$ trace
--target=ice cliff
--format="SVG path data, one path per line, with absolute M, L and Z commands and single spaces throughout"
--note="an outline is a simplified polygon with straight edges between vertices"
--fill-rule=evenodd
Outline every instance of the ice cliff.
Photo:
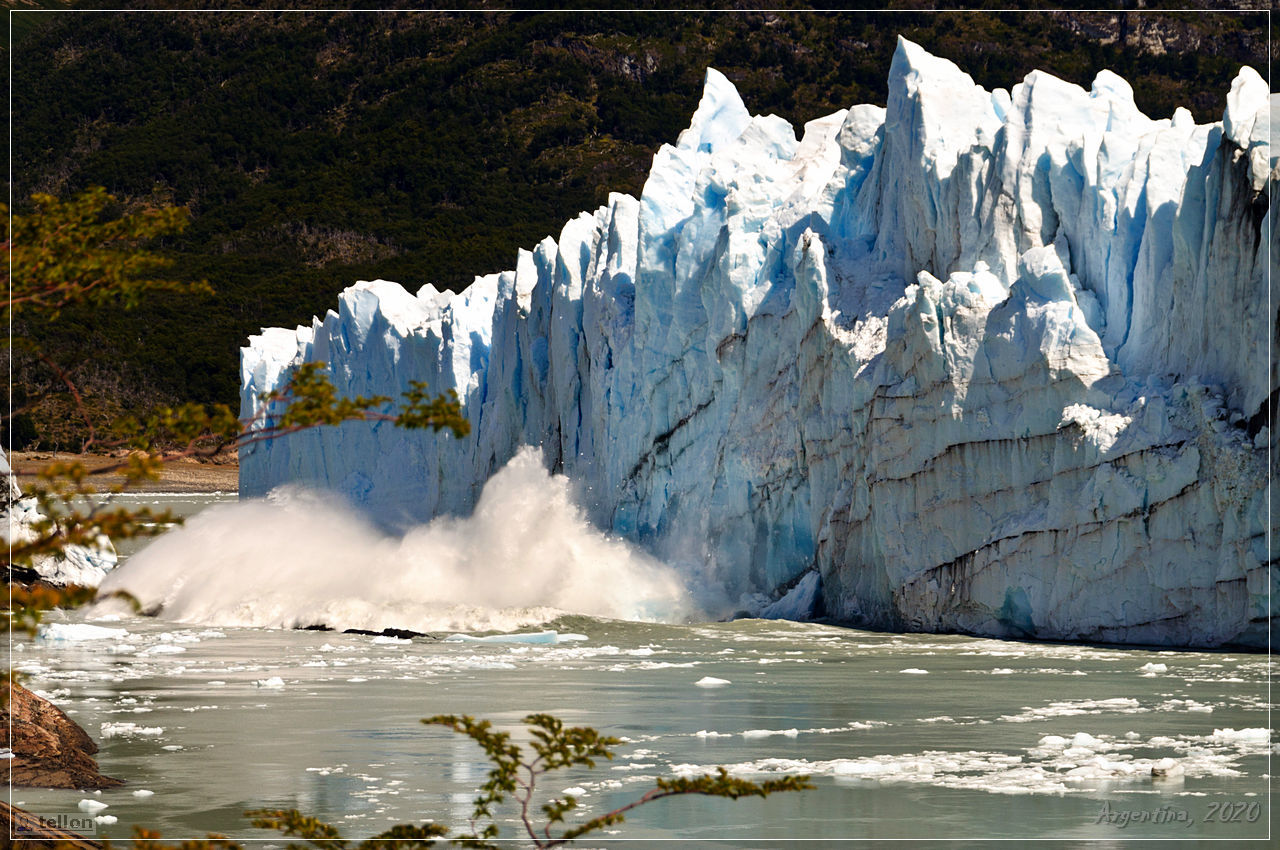
M 1267 84 L 1250 68 L 1240 70 L 1221 123 L 1197 125 L 1185 109 L 1158 121 L 1140 113 L 1127 82 L 1104 70 L 1088 91 L 1037 71 L 1010 90 L 985 91 L 953 64 L 901 39 L 890 70 L 887 108 L 862 105 L 807 123 L 801 139 L 777 116 L 752 117 L 727 79 L 711 70 L 690 127 L 657 154 L 640 199 L 619 195 L 517 257 L 515 270 L 478 278 L 461 294 L 361 281 L 341 294 L 337 310 L 296 329 L 266 329 L 242 350 L 243 416 L 303 361 L 327 361 L 342 392 L 397 395 L 414 379 L 459 392 L 474 431 L 464 440 L 357 423 L 254 445 L 241 456 L 241 496 L 259 495 L 286 481 L 328 487 L 391 526 L 471 510 L 485 481 L 525 444 L 541 446 L 548 468 L 569 476 L 595 524 L 641 543 L 700 585 L 720 588 L 722 606 L 793 616 L 817 609 L 843 621 L 900 629 L 1186 645 L 1265 642 L 1268 590 L 1277 582 L 1267 536 L 1267 410 L 1279 381 L 1268 369 L 1268 268 L 1275 195 Z

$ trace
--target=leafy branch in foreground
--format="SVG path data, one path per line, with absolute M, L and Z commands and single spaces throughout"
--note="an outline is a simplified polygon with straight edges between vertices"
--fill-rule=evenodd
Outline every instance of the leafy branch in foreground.
M 22 498 L 12 481 L 4 481 L 0 543 L 8 588 L 8 602 L 0 609 L 13 631 L 36 637 L 44 614 L 51 609 L 78 607 L 100 598 L 92 587 L 49 585 L 36 568 L 42 559 L 67 557 L 75 550 L 107 549 L 116 540 L 155 535 L 182 521 L 174 512 L 124 508 L 109 498 L 140 482 L 157 479 L 165 464 L 184 458 L 206 457 L 317 426 L 355 421 L 390 422 L 401 428 L 447 429 L 459 437 L 470 431 L 456 394 L 433 395 L 424 383 L 413 382 L 396 409 L 388 397 L 340 398 L 322 364 L 302 364 L 280 390 L 260 396 L 257 415 L 240 421 L 227 406 L 190 404 L 157 410 L 143 421 L 132 419 L 116 423 L 114 440 L 99 441 L 84 398 L 72 377 L 14 322 L 15 314 L 53 323 L 64 309 L 75 305 L 132 307 L 150 289 L 209 292 L 207 284 L 157 278 L 171 262 L 143 248 L 143 243 L 182 231 L 190 217 L 184 208 L 152 207 L 126 212 L 100 187 L 63 202 L 48 195 L 33 195 L 34 213 L 12 217 L 12 229 L 3 242 L 11 261 L 2 269 L 9 295 L 0 318 L 10 329 L 6 342 L 49 368 L 74 400 L 74 410 L 84 419 L 89 435 L 81 451 L 94 445 L 132 449 L 117 462 L 90 469 L 82 462 L 56 462 L 41 469 L 39 481 Z M 430 825 L 397 827 L 359 846 L 371 850 L 428 843 L 444 829 Z M 184 841 L 167 847 L 191 850 L 240 847 L 219 835 L 206 840 Z M 132 846 L 157 848 L 158 834 L 139 829 Z M 282 822 L 282 827 L 308 831 L 310 820 L 300 817 Z M 122 480 L 102 490 L 92 482 L 107 474 Z M 137 609 L 137 601 L 124 592 L 108 594 L 124 599 Z M 10 665 L 2 679 L 15 683 L 17 674 Z M 0 710 L 8 711 L 6 688 Z M 54 835 L 50 843 L 66 840 L 67 835 Z M 86 846 L 76 838 L 69 846 Z
M 134 831 L 134 839 L 131 843 L 131 850 L 243 850 L 243 845 L 218 834 L 210 834 L 208 838 L 182 840 L 175 843 L 162 843 L 160 833 L 137 826 Z M 114 846 L 109 840 L 102 843 L 103 850 L 110 850 Z M 78 847 L 73 850 L 82 850 Z
M 491 723 L 468 716 L 436 715 L 421 722 L 443 726 L 473 739 L 493 765 L 475 800 L 469 832 L 449 839 L 455 845 L 474 848 L 498 848 L 499 832 L 494 809 L 509 798 L 518 806 L 518 817 L 529 839 L 537 849 L 556 847 L 588 834 L 623 822 L 628 811 L 667 797 L 693 794 L 734 800 L 812 788 L 807 776 L 791 776 L 759 783 L 733 777 L 721 766 L 715 774 L 657 780 L 656 786 L 632 802 L 563 830 L 560 835 L 552 835 L 553 828 L 566 825 L 566 817 L 580 805 L 576 797 L 566 794 L 541 804 L 542 824 L 535 824 L 534 810 L 538 781 L 551 772 L 572 767 L 595 767 L 596 759 L 611 760 L 618 739 L 602 735 L 591 727 L 566 727 L 561 720 L 549 714 L 530 714 L 523 721 L 530 727 L 532 758 L 527 760 L 521 747 L 512 743 L 510 733 L 495 731 Z M 318 847 L 348 847 L 336 828 L 292 810 L 262 810 L 249 812 L 255 826 L 274 829 L 308 840 Z M 420 827 L 401 826 L 358 845 L 359 850 L 370 850 L 391 839 L 411 839 L 409 846 L 430 846 L 433 838 L 447 836 L 448 829 L 430 822 Z
M 6 341 L 10 365 L 21 377 L 13 408 L 4 415 L 9 427 L 36 414 L 68 423 L 79 418 L 91 443 L 107 412 L 120 406 L 119 398 L 83 393 L 72 373 L 94 366 L 94 353 L 81 355 L 79 365 L 69 369 L 44 351 L 38 340 L 58 324 L 64 310 L 77 307 L 124 309 L 136 308 L 145 293 L 157 290 L 191 294 L 212 294 L 208 281 L 172 279 L 173 259 L 147 247 L 159 239 L 183 233 L 191 219 L 187 208 L 135 202 L 123 204 L 101 187 L 93 187 L 65 200 L 46 194 L 31 195 L 31 212 L 9 216 L 8 208 L 0 203 L 0 213 L 7 228 L 3 241 L 11 262 L 0 269 L 8 295 L 0 319 L 7 330 Z
M 27 519 L 0 533 L 0 546 L 5 552 L 8 581 L 31 580 L 37 558 L 62 556 L 72 547 L 101 547 L 104 540 L 154 536 L 183 521 L 173 511 L 114 506 L 109 497 L 141 482 L 157 479 L 165 464 L 187 457 L 208 457 L 314 427 L 352 421 L 389 422 L 407 429 L 447 429 L 456 436 L 468 434 L 470 425 L 462 413 L 456 394 L 430 396 L 425 385 L 415 382 L 403 396 L 398 411 L 387 410 L 392 401 L 386 397 L 340 398 L 320 362 L 300 365 L 282 389 L 262 396 L 258 415 L 242 422 L 223 405 L 209 407 L 193 404 L 158 410 L 144 422 L 129 420 L 118 425 L 120 439 L 107 445 L 132 447 L 133 451 L 117 462 L 90 470 L 79 461 L 48 464 L 19 507 Z M 54 607 L 73 607 L 91 600 L 77 590 L 46 589 L 33 596 L 21 588 L 4 610 L 21 630 L 35 631 L 42 611 Z M 117 473 L 123 481 L 101 491 L 93 482 L 95 477 Z M 154 449 L 157 444 L 178 445 L 172 450 Z M 273 420 L 267 413 L 274 408 L 282 412 Z
M 207 282 L 183 282 L 154 276 L 173 266 L 171 260 L 141 247 L 145 242 L 184 231 L 190 217 L 187 209 L 180 207 L 146 207 L 124 215 L 113 214 L 117 200 L 101 187 L 94 187 L 65 201 L 44 193 L 31 196 L 35 209 L 31 215 L 13 215 L 11 236 L 5 247 L 11 250 L 13 277 L 6 312 L 10 314 L 32 308 L 51 319 L 63 308 L 82 301 L 97 305 L 120 299 L 126 307 L 137 304 L 142 293 L 153 290 L 211 293 Z M 0 204 L 0 212 L 9 212 Z
M 84 399 L 70 375 L 20 332 L 8 340 L 50 368 L 71 395 L 90 435 L 80 449 L 129 447 L 132 451 L 118 462 L 89 470 L 80 462 L 50 464 L 25 498 L 7 511 L 13 521 L 0 536 L 8 580 L 30 580 L 36 559 L 63 556 L 72 547 L 100 548 L 105 540 L 156 535 L 181 521 L 173 512 L 120 508 L 103 497 L 157 477 L 165 464 L 185 458 L 206 458 L 313 427 L 353 421 L 388 422 L 407 429 L 448 429 L 459 437 L 470 431 L 456 394 L 432 395 L 425 384 L 413 381 L 395 411 L 388 396 L 340 398 L 322 363 L 301 364 L 279 390 L 261 396 L 257 415 L 242 421 L 225 405 L 190 404 L 160 408 L 142 421 L 130 417 L 115 424 L 113 439 L 99 440 Z M 98 186 L 64 201 L 49 195 L 32 195 L 32 213 L 13 216 L 5 247 L 11 251 L 11 264 L 0 270 L 8 279 L 9 296 L 0 319 L 12 322 L 16 313 L 30 313 L 47 321 L 56 320 L 62 309 L 76 304 L 132 306 L 150 289 L 208 292 L 208 283 L 164 279 L 156 276 L 173 265 L 169 259 L 143 247 L 158 238 L 182 232 L 190 219 L 186 208 L 153 205 L 127 210 Z M 91 483 L 95 476 L 119 475 L 124 481 L 104 491 Z
M 302 838 L 324 850 L 342 850 L 352 847 L 352 842 L 342 838 L 336 828 L 313 817 L 303 815 L 295 810 L 257 810 L 246 813 L 253 819 L 253 825 L 262 828 L 279 830 L 286 835 Z M 447 835 L 448 829 L 441 825 L 429 822 L 418 826 L 401 824 L 355 845 L 356 850 L 393 850 L 399 848 L 429 847 L 435 845 L 435 839 Z M 288 848 L 301 848 L 296 844 L 289 844 Z

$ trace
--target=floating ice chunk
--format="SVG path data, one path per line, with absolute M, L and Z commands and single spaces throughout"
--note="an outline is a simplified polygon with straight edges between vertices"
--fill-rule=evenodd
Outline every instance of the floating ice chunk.
M 1185 775 L 1185 767 L 1179 762 L 1172 758 L 1162 758 L 1152 763 L 1151 768 L 1151 774 L 1153 778 L 1173 778 Z
M 177 654 L 187 652 L 185 647 L 169 644 L 160 644 L 144 650 L 137 654 L 148 655 Z
M 87 624 L 53 623 L 41 627 L 40 636 L 48 641 L 63 641 L 70 642 L 100 640 L 117 640 L 122 639 L 129 634 L 128 629 L 103 627 Z
M 47 691 L 32 688 L 32 692 L 41 698 L 51 702 L 56 702 L 59 700 L 69 698 L 72 692 L 67 688 L 57 688 L 51 691 Z
M 103 803 L 99 800 L 87 799 L 83 799 L 77 804 L 80 810 L 91 814 L 108 808 L 108 804 Z
M 1098 749 L 1106 746 L 1106 742 L 1087 733 L 1081 732 L 1075 735 L 1071 740 L 1071 746 L 1079 748 Z
M 503 661 L 496 661 L 477 658 L 473 658 L 460 663 L 456 666 L 460 669 L 479 670 L 493 670 L 516 669 L 515 665 L 511 663 Z
M 1239 730 L 1226 728 L 1222 729 L 1215 729 L 1209 739 L 1212 743 L 1227 745 L 1250 745 L 1267 744 L 1270 740 L 1270 730 L 1266 728 L 1248 728 Z
M 143 798 L 150 797 L 154 795 L 153 791 L 146 789 L 139 789 L 132 792 L 133 797 Z
M 163 727 L 153 727 L 143 726 L 130 722 L 107 722 L 100 725 L 100 733 L 103 738 L 139 736 L 157 736 L 164 732 Z
M 1112 760 L 1102 756 L 1095 756 L 1079 766 L 1066 771 L 1065 775 L 1073 779 L 1109 779 L 1137 775 L 1140 768 L 1133 762 Z M 1066 755 L 1076 758 L 1080 757 L 1068 750 Z
M 67 544 L 59 555 L 35 555 L 30 566 L 41 578 L 55 585 L 78 585 L 88 587 L 97 587 L 117 562 L 117 555 L 108 537 L 98 534 L 93 543 L 85 545 Z M 35 525 L 47 519 L 41 511 L 35 497 L 23 498 L 6 459 L 0 461 L 0 477 L 8 480 L 8 495 L 0 505 L 0 521 L 13 543 L 32 542 L 36 537 Z
M 372 639 L 372 644 L 383 644 L 387 645 L 406 644 L 411 644 L 412 640 L 408 638 L 400 638 L 392 636 L 380 635 Z
M 264 688 L 283 688 L 285 684 L 281 677 L 275 676 L 264 679 L 256 680 L 253 683 L 255 687 Z
M 717 688 L 726 686 L 732 683 L 728 680 L 715 677 L 707 676 L 694 683 L 696 687 L 709 688 Z
M 190 632 L 163 632 L 158 637 L 158 641 L 162 643 L 197 643 L 202 642 L 197 635 Z
M 563 789 L 562 793 L 569 795 L 580 796 L 586 794 L 586 789 L 579 786 L 575 786 Z
M 524 644 L 551 645 L 561 642 L 557 631 L 543 631 L 535 633 L 513 634 L 503 634 L 484 636 L 473 636 L 459 633 L 450 635 L 445 638 L 446 642 L 510 643 Z M 584 639 L 580 636 L 576 635 L 571 639 L 576 640 Z
M 742 738 L 749 739 L 763 738 L 775 736 L 782 736 L 792 738 L 798 737 L 799 731 L 797 728 L 782 730 L 773 730 L 761 729 L 745 730 L 742 734 Z
M 726 738 L 733 737 L 733 735 L 729 733 L 723 733 L 714 731 L 700 730 L 694 734 L 694 737 L 706 739 L 717 738 Z
M 905 668 L 899 672 L 906 674 L 910 674 L 921 675 L 928 674 L 928 671 L 924 669 L 911 667 L 913 668 Z
M 95 822 L 99 824 L 108 825 L 115 824 L 118 820 L 116 816 L 110 815 L 99 815 L 94 818 Z
M 1160 704 L 1157 709 L 1159 711 L 1171 711 L 1182 710 L 1190 712 L 1205 713 L 1212 713 L 1214 709 L 1212 705 L 1201 703 L 1192 699 L 1170 699 Z
M 1000 719 L 1006 722 L 1028 722 L 1045 720 L 1049 718 L 1104 713 L 1142 713 L 1150 710 L 1142 706 L 1137 699 L 1120 697 L 1101 700 L 1082 700 L 1054 702 L 1039 708 L 1025 707 L 1021 713 L 1016 715 L 1002 715 Z
M 1145 677 L 1152 677 L 1160 673 L 1165 673 L 1168 669 L 1166 664 L 1150 662 L 1138 669 L 1143 672 Z

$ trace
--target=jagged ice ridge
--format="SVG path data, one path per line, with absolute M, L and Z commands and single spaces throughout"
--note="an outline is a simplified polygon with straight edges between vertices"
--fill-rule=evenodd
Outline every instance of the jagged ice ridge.
M 1280 382 L 1268 361 L 1268 274 L 1276 174 L 1270 155 L 1268 85 L 1248 67 L 1234 81 L 1222 122 L 1197 126 L 1185 109 L 1159 121 L 1142 115 L 1125 80 L 1103 70 L 1088 91 L 1037 71 L 1010 90 L 985 91 L 953 64 L 901 39 L 890 69 L 887 109 L 864 104 L 806 124 L 801 140 L 778 116 L 751 117 L 730 82 L 712 69 L 690 128 L 658 152 L 640 199 L 620 194 L 517 257 L 515 270 L 481 277 L 458 295 L 425 286 L 414 295 L 387 281 L 361 282 L 342 293 L 337 310 L 296 329 L 266 329 L 242 350 L 242 415 L 252 416 L 299 362 L 327 361 L 342 393 L 399 395 L 413 379 L 458 392 L 474 430 L 465 440 L 355 422 L 252 445 L 241 456 L 241 496 L 257 496 L 286 481 L 329 488 L 392 527 L 472 509 L 483 483 L 524 445 L 541 446 L 548 469 L 568 475 L 595 524 L 644 545 L 699 584 L 721 589 L 718 605 L 792 617 L 819 609 L 844 621 L 898 629 L 1184 645 L 1264 644 L 1269 590 L 1277 582 L 1266 532 L 1267 406 Z

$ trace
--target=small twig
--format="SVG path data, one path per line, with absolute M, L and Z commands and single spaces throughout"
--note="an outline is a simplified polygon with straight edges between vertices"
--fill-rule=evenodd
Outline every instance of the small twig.
M 66 385 L 74 400 L 76 408 L 84 420 L 89 432 L 88 440 L 82 445 L 82 450 L 96 441 L 96 430 L 78 388 L 67 373 L 56 363 L 43 352 L 37 351 L 36 357 L 54 372 L 62 382 Z

